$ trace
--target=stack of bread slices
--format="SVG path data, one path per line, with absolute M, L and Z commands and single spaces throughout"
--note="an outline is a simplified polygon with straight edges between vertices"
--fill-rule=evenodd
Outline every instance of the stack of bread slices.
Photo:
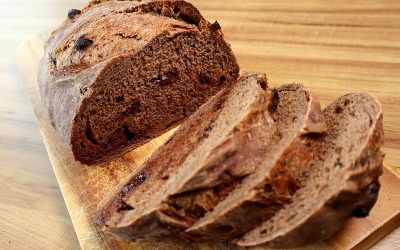
M 383 155 L 380 150 L 383 141 L 381 105 L 373 96 L 365 93 L 354 93 L 343 96 L 322 110 L 318 102 L 312 94 L 299 84 L 284 85 L 272 90 L 262 88 L 267 85 L 265 75 L 250 74 L 239 79 L 233 86 L 220 92 L 204 105 L 183 124 L 166 143 L 155 152 L 138 173 L 134 173 L 130 178 L 102 207 L 95 217 L 97 225 L 121 239 L 127 240 L 176 236 L 196 241 L 205 240 L 225 241 L 231 240 L 241 246 L 300 247 L 327 238 L 337 231 L 348 218 L 367 216 L 376 200 L 379 189 L 378 177 L 382 174 Z

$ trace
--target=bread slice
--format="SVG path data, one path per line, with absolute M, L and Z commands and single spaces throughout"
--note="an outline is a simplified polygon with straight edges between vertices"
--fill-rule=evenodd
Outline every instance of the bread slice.
M 45 54 L 39 66 L 39 85 L 42 99 L 48 110 L 50 120 L 63 141 L 71 147 L 75 159 L 85 164 L 91 165 L 111 160 L 125 152 L 133 149 L 162 134 L 180 123 L 220 90 L 236 81 L 238 77 L 239 67 L 230 47 L 224 40 L 218 22 L 212 24 L 205 20 L 194 6 L 182 0 L 148 0 L 144 1 L 95 1 L 81 11 L 75 10 L 70 12 L 69 17 L 59 28 L 52 33 L 45 47 Z
M 120 238 L 130 240 L 138 238 L 163 236 L 182 231 L 191 225 L 207 211 L 213 207 L 236 182 L 253 170 L 254 165 L 251 160 L 251 155 L 259 153 L 263 148 L 262 140 L 267 140 L 274 125 L 268 111 L 269 95 L 265 89 L 267 85 L 266 76 L 251 74 L 240 79 L 235 85 L 220 92 L 204 105 L 184 123 L 164 145 L 158 149 L 144 165 L 139 173 L 133 175 L 127 183 L 102 206 L 95 219 L 96 224 Z M 190 182 L 179 178 L 185 175 L 192 177 Z M 201 188 L 200 192 L 192 191 Z
M 318 101 L 299 84 L 290 84 L 278 88 L 280 100 L 272 116 L 275 122 L 276 128 L 268 143 L 266 151 L 259 160 L 259 165 L 253 173 L 247 177 L 221 202 L 212 210 L 186 231 L 190 238 L 194 240 L 228 240 L 245 233 L 271 216 L 285 204 L 291 202 L 291 196 L 301 185 L 299 179 L 303 173 L 307 171 L 307 164 L 318 147 L 312 147 L 306 142 L 309 137 L 313 138 L 318 134 L 325 131 L 326 127 Z
M 156 180 L 147 179 L 140 187 L 133 190 L 122 198 L 123 203 L 128 205 L 129 211 L 107 207 L 100 212 L 97 220 L 104 229 L 126 240 L 142 238 L 151 238 L 171 235 L 187 237 L 183 231 L 192 225 L 207 212 L 211 210 L 221 201 L 248 175 L 254 172 L 261 162 L 265 159 L 264 155 L 270 150 L 272 140 L 279 142 L 275 137 L 279 137 L 285 126 L 290 127 L 294 119 L 299 119 L 296 132 L 307 133 L 311 131 L 319 132 L 325 129 L 319 105 L 300 85 L 287 85 L 271 92 L 264 91 L 260 86 L 266 86 L 266 79 L 255 74 L 243 78 L 232 88 L 223 92 L 214 98 L 191 117 L 173 136 L 171 142 L 162 147 L 145 165 L 143 169 L 153 166 L 153 174 L 157 171 L 159 176 L 153 175 Z M 281 179 L 279 185 L 283 193 L 295 188 L 295 180 L 287 180 Z M 179 163 L 169 159 L 173 150 L 181 153 L 172 155 L 180 158 Z M 159 169 L 163 166 L 158 161 L 167 161 L 171 167 Z M 186 147 L 187 140 L 196 142 Z M 285 172 L 286 168 L 282 167 L 278 171 Z M 219 103 L 225 99 L 223 108 Z M 216 103 L 219 108 L 217 114 L 215 110 Z M 198 126 L 200 118 L 204 125 Z M 284 111 L 294 113 L 287 116 Z M 195 139 L 190 139 L 192 134 L 196 135 Z M 164 175 L 167 180 L 160 181 Z M 288 122 L 283 125 L 282 120 Z M 113 201 L 106 204 L 117 203 Z M 198 142 L 199 138 L 204 141 Z
M 317 140 L 310 140 L 311 145 L 320 144 L 320 150 L 314 157 L 309 173 L 305 177 L 306 185 L 294 195 L 293 202 L 282 209 L 273 217 L 235 241 L 240 246 L 253 246 L 262 245 L 273 248 L 296 248 L 325 239 L 337 231 L 345 221 L 353 216 L 358 217 L 367 216 L 377 199 L 380 185 L 378 179 L 382 172 L 383 155 L 380 150 L 383 143 L 382 107 L 376 98 L 366 93 L 356 93 L 343 96 L 323 110 L 328 127 L 328 133 Z

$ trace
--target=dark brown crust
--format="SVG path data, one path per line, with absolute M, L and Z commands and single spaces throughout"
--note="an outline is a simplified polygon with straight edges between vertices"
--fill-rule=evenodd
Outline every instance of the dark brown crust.
M 326 239 L 331 236 L 339 230 L 350 217 L 363 217 L 367 216 L 377 200 L 380 184 L 378 179 L 383 171 L 383 161 L 384 155 L 380 150 L 384 140 L 382 111 L 378 100 L 373 100 L 379 107 L 376 117 L 371 117 L 371 123 L 374 127 L 362 151 L 349 170 L 349 175 L 344 185 L 340 186 L 337 191 L 322 207 L 318 208 L 310 215 L 306 215 L 308 218 L 296 228 L 283 235 L 266 242 L 260 244 L 260 239 L 254 239 L 254 244 L 248 240 L 244 243 L 241 238 L 234 241 L 240 246 L 264 246 L 270 248 L 299 248 Z M 323 112 L 329 112 L 326 108 Z
M 80 117 L 92 97 L 93 93 L 104 74 L 108 74 L 107 69 L 119 63 L 135 59 L 139 53 L 158 41 L 182 34 L 188 34 L 194 36 L 200 36 L 215 41 L 235 66 L 233 77 L 228 75 L 219 89 L 230 84 L 233 78 L 237 78 L 239 69 L 233 54 L 228 44 L 224 41 L 220 30 L 215 30 L 210 23 L 205 20 L 194 6 L 184 1 L 178 0 L 150 0 L 138 2 L 117 2 L 111 1 L 86 7 L 80 13 L 76 12 L 73 18 L 69 18 L 56 30 L 52 34 L 45 46 L 45 57 L 40 61 L 39 74 L 39 85 L 42 99 L 49 112 L 50 121 L 57 131 L 63 142 L 71 146 L 75 159 L 85 164 L 91 165 L 111 160 L 121 154 L 139 146 L 169 130 L 181 122 L 184 117 L 170 121 L 166 121 L 167 124 L 160 124 L 137 137 L 128 129 L 116 131 L 117 140 L 112 142 L 98 154 L 97 134 L 88 132 L 88 142 L 86 147 L 89 152 L 86 156 L 82 156 L 82 151 L 79 147 L 81 140 L 86 140 L 76 133 L 83 125 L 89 122 Z M 102 48 L 93 43 L 94 38 L 85 34 L 103 32 L 101 27 L 92 27 L 88 24 L 101 18 L 113 18 L 114 14 L 122 11 L 130 11 L 129 13 L 137 13 L 139 20 L 144 13 L 151 13 L 155 15 L 161 15 L 182 24 L 174 26 L 173 30 L 163 30 L 160 23 L 160 30 L 152 30 L 140 37 L 131 37 L 128 30 L 123 31 L 118 39 L 125 43 L 129 40 L 132 44 L 129 53 L 123 50 L 115 49 L 109 52 L 104 48 L 105 58 L 102 52 Z M 209 90 L 204 88 L 204 94 L 215 93 L 218 89 Z M 87 57 L 79 57 L 83 54 L 87 54 Z M 163 79 L 164 84 L 168 79 Z M 139 21 L 135 25 L 141 25 Z M 174 10 L 178 10 L 175 14 Z

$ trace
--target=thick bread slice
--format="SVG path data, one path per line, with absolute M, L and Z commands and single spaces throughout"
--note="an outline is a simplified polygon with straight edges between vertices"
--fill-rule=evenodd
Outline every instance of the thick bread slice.
M 158 149 L 144 165 L 139 173 L 132 176 L 129 180 L 102 208 L 95 218 L 96 224 L 120 238 L 128 240 L 147 237 L 157 237 L 180 232 L 190 226 L 200 217 L 214 206 L 241 178 L 254 170 L 255 163 L 251 160 L 255 154 L 261 154 L 265 144 L 274 128 L 274 123 L 268 112 L 269 94 L 265 89 L 267 85 L 265 76 L 252 74 L 242 78 L 230 88 L 224 89 L 192 115 L 174 134 L 168 142 Z
M 326 127 L 318 101 L 299 84 L 290 84 L 278 88 L 280 100 L 272 116 L 275 122 L 276 128 L 267 146 L 267 150 L 259 159 L 259 165 L 253 173 L 247 177 L 221 202 L 212 210 L 185 232 L 194 240 L 228 240 L 245 233 L 273 215 L 276 211 L 291 201 L 291 196 L 302 185 L 299 181 L 299 177 L 307 170 L 307 164 L 318 147 L 312 147 L 307 142 L 309 137 L 314 137 L 319 133 L 326 131 Z
M 225 42 L 218 23 L 211 24 L 205 20 L 194 6 L 182 0 L 148 0 L 144 1 L 108 1 L 101 3 L 95 1 L 81 11 L 70 11 L 68 19 L 56 30 L 52 33 L 45 47 L 45 53 L 39 68 L 39 82 L 42 99 L 48 110 L 50 120 L 63 142 L 71 146 L 75 159 L 87 165 L 108 161 L 162 134 L 180 123 L 220 90 L 236 81 L 238 77 L 239 67 L 229 45 Z
M 380 150 L 383 143 L 382 107 L 376 98 L 366 93 L 356 93 L 343 96 L 323 110 L 328 127 L 328 133 L 317 140 L 311 140 L 310 144 L 320 144 L 320 151 L 315 155 L 313 163 L 308 174 L 305 178 L 306 186 L 298 191 L 293 198 L 293 203 L 282 209 L 273 217 L 235 241 L 239 246 L 252 246 L 263 245 L 274 248 L 296 248 L 322 240 L 332 235 L 342 226 L 345 221 L 353 216 L 358 217 L 367 216 L 377 199 L 380 185 L 378 179 L 382 172 L 383 155 Z

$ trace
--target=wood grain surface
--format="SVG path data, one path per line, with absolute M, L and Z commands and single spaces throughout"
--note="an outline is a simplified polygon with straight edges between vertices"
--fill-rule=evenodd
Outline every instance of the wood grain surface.
M 249 71 L 254 70 L 268 73 L 271 86 L 294 81 L 303 83 L 317 95 L 324 105 L 343 93 L 356 90 L 372 91 L 383 102 L 384 112 L 386 140 L 385 144 L 386 162 L 396 167 L 400 167 L 400 49 L 400 1 L 300 1 L 224 1 L 198 0 L 193 2 L 210 21 L 218 20 L 237 55 L 242 69 Z M 61 0 L 56 2 L 48 0 L 38 0 L 33 4 L 30 0 L 11 1 L 1 0 L 0 5 L 0 42 L 2 53 L 0 60 L 0 72 L 2 79 L 0 86 L 0 179 L 2 186 L 0 190 L 0 240 L 1 248 L 20 249 L 74 249 L 79 247 L 61 195 L 50 165 L 30 107 L 18 76 L 13 58 L 16 45 L 30 33 L 48 30 L 64 19 L 69 8 L 78 8 L 84 5 L 85 1 L 75 0 Z M 399 249 L 400 241 L 400 228 L 373 247 L 377 249 Z M 399 200 L 398 196 L 392 199 Z

